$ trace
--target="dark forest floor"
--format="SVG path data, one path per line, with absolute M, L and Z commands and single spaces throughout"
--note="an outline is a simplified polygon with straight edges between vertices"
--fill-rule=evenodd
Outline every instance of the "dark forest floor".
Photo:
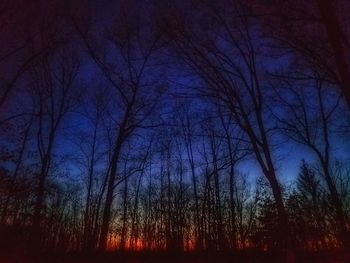
M 124 253 L 111 253 L 87 255 L 75 254 L 68 254 L 64 255 L 60 254 L 49 254 L 33 257 L 25 257 L 22 255 L 6 255 L 0 256 L 0 263 L 39 263 L 43 262 L 56 263 L 137 263 L 159 263 L 163 262 L 170 263 L 227 263 L 231 262 L 244 263 L 279 263 L 283 261 L 279 255 L 274 253 L 269 253 L 257 251 L 244 251 L 236 253 L 212 253 L 207 252 L 203 253 L 164 253 L 160 252 Z M 296 263 L 350 263 L 350 253 L 330 252 L 323 252 L 313 253 L 299 252 L 296 256 Z

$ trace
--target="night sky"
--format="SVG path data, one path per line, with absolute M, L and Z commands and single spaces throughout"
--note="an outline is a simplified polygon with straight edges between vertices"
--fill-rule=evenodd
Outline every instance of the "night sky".
M 92 252 L 118 249 L 183 251 L 198 250 L 220 251 L 253 248 L 263 251 L 276 248 L 293 263 L 288 254 L 295 249 L 311 251 L 350 248 L 350 179 L 350 55 L 349 21 L 350 4 L 343 0 L 327 3 L 321 0 L 299 1 L 226 0 L 218 1 L 112 1 L 8 0 L 0 3 L 0 262 L 2 247 L 2 234 L 19 243 L 18 233 L 26 232 L 23 245 L 29 251 Z

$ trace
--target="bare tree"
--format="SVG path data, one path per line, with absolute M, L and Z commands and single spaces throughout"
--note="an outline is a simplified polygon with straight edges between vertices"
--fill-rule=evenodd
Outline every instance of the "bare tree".
M 15 163 L 15 167 L 11 180 L 7 193 L 7 195 L 3 206 L 2 209 L 1 223 L 4 223 L 7 218 L 8 209 L 10 205 L 12 199 L 14 195 L 15 188 L 18 183 L 18 179 L 20 172 L 21 166 L 23 165 L 23 161 L 25 157 L 27 146 L 28 148 L 28 142 L 30 138 L 30 133 L 33 120 L 31 117 L 24 125 L 25 126 L 20 138 L 20 144 L 16 158 Z
M 151 70 L 152 57 L 159 47 L 159 37 L 148 36 L 144 35 L 146 30 L 141 26 L 131 22 L 131 17 L 128 17 L 125 13 L 121 12 L 121 20 L 115 25 L 112 28 L 107 35 L 108 44 L 105 48 L 104 52 L 115 55 L 115 61 L 113 62 L 105 58 L 103 54 L 97 52 L 96 48 L 92 45 L 93 41 L 88 37 L 90 37 L 77 26 L 77 28 L 85 44 L 88 53 L 116 93 L 119 111 L 116 127 L 117 133 L 112 146 L 112 156 L 110 162 L 110 169 L 108 175 L 108 182 L 105 202 L 103 212 L 99 245 L 101 251 L 106 249 L 112 207 L 116 180 L 118 172 L 118 164 L 124 143 L 135 133 L 135 131 L 139 128 L 145 125 L 145 121 L 153 111 L 160 94 L 157 90 L 156 81 L 147 77 L 153 74 Z M 149 38 L 141 41 L 141 36 Z M 113 45 L 110 49 L 109 45 Z
M 41 62 L 32 69 L 33 83 L 34 83 L 33 92 L 37 105 L 37 145 L 39 156 L 40 167 L 37 175 L 38 179 L 36 190 L 36 199 L 34 204 L 33 221 L 33 236 L 37 238 L 40 231 L 40 224 L 45 201 L 45 191 L 47 179 L 50 171 L 55 145 L 57 142 L 58 132 L 64 118 L 76 103 L 76 88 L 75 83 L 79 68 L 79 61 L 71 53 L 63 52 L 56 57 L 56 61 L 53 55 L 42 58 Z
M 302 92 L 297 88 L 293 86 L 290 82 L 286 81 L 286 87 L 287 93 L 283 94 L 281 90 L 277 93 L 284 110 L 279 114 L 275 114 L 280 125 L 280 129 L 291 139 L 300 144 L 304 145 L 314 153 L 322 169 L 323 178 L 328 188 L 336 213 L 339 230 L 339 235 L 345 248 L 349 245 L 346 214 L 344 212 L 343 207 L 332 171 L 332 132 L 334 132 L 334 116 L 339 107 L 340 97 L 332 92 L 327 92 L 327 88 L 322 80 L 316 78 L 313 83 L 316 87 L 309 89 L 313 92 Z M 336 98 L 331 99 L 331 96 Z
M 225 6 L 225 11 L 220 4 L 209 3 L 204 1 L 202 6 L 206 12 L 208 19 L 205 21 L 211 30 L 196 28 L 196 32 L 190 30 L 190 25 L 184 25 L 178 22 L 189 18 L 173 19 L 167 24 L 171 29 L 169 35 L 179 56 L 204 83 L 207 89 L 201 89 L 202 94 L 217 101 L 221 101 L 230 111 L 234 119 L 249 140 L 256 159 L 269 182 L 274 196 L 278 212 L 280 240 L 282 247 L 287 248 L 287 260 L 294 262 L 293 253 L 289 253 L 291 248 L 290 232 L 287 215 L 281 191 L 277 177 L 270 139 L 270 130 L 267 126 L 265 112 L 264 95 L 262 75 L 258 56 L 257 47 L 259 40 L 250 28 L 250 22 L 242 5 L 237 2 Z M 233 17 L 227 15 L 228 8 L 237 15 Z

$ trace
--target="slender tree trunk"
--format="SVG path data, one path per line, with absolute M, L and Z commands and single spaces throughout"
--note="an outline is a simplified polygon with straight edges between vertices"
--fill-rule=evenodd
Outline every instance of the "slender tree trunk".
M 92 223 L 91 210 L 91 197 L 93 178 L 94 171 L 95 157 L 96 135 L 97 137 L 97 125 L 95 125 L 93 137 L 93 142 L 91 152 L 91 156 L 89 169 L 88 174 L 88 179 L 87 194 L 85 206 L 84 219 L 83 242 L 83 249 L 88 252 L 91 248 L 91 236 L 92 226 L 91 221 Z
M 339 228 L 338 230 L 338 234 L 342 242 L 343 248 L 350 249 L 350 234 L 347 228 L 347 222 L 346 215 L 343 208 L 342 203 L 339 196 L 336 185 L 331 175 L 330 168 L 330 155 L 331 147 L 329 139 L 329 121 L 325 111 L 325 108 L 322 96 L 322 87 L 320 82 L 318 93 L 318 97 L 320 108 L 321 115 L 322 119 L 322 129 L 324 141 L 324 155 L 315 147 L 313 148 L 317 155 L 322 166 L 326 183 L 328 187 L 332 202 L 336 212 L 336 217 Z
M 124 185 L 123 198 L 123 208 L 122 225 L 121 240 L 120 244 L 120 248 L 121 250 L 125 250 L 126 245 L 127 227 L 127 214 L 128 210 L 127 207 L 128 189 L 128 179 L 125 179 Z
M 236 206 L 234 198 L 235 185 L 236 183 L 234 171 L 234 164 L 231 159 L 230 172 L 230 177 L 229 181 L 230 187 L 229 185 L 230 201 L 230 209 L 231 215 L 230 213 L 231 225 L 231 234 L 233 250 L 237 248 L 237 238 L 236 219 Z
M 331 200 L 335 209 L 336 215 L 337 224 L 339 227 L 338 231 L 338 235 L 342 243 L 344 249 L 350 248 L 350 234 L 348 229 L 347 228 L 347 221 L 346 216 L 343 209 L 341 199 L 340 201 L 339 195 L 334 182 L 330 174 L 328 165 L 327 163 L 323 161 L 322 164 L 323 169 L 325 178 L 325 180 L 327 184 L 331 198 Z
M 190 165 L 192 180 L 193 193 L 194 197 L 195 211 L 195 227 L 194 225 L 195 233 L 195 248 L 201 250 L 203 249 L 202 244 L 203 244 L 202 237 L 200 219 L 199 202 L 198 198 L 197 181 L 196 175 L 195 168 L 193 153 L 191 136 L 192 135 L 188 134 L 186 142 L 186 146 L 187 154 Z M 187 128 L 190 124 L 188 122 Z
M 121 150 L 123 144 L 126 139 L 126 130 L 128 121 L 130 117 L 131 110 L 136 98 L 136 93 L 134 93 L 131 103 L 127 106 L 120 126 L 115 145 L 111 161 L 111 167 L 109 175 L 106 198 L 102 218 L 101 231 L 100 235 L 99 244 L 99 250 L 105 251 L 107 247 L 107 241 L 110 222 L 112 205 L 114 197 L 115 182 L 117 176 L 119 156 L 120 156 Z
M 135 195 L 135 199 L 134 204 L 132 216 L 131 229 L 131 238 L 130 236 L 131 242 L 131 248 L 133 248 L 135 250 L 139 249 L 138 248 L 138 231 L 139 233 L 138 225 L 138 221 L 137 217 L 138 217 L 139 198 L 139 194 L 140 190 L 143 171 L 142 171 L 139 178 Z
M 121 145 L 121 141 L 118 136 L 118 138 L 114 154 L 111 161 L 112 163 L 110 172 L 109 177 L 107 189 L 106 199 L 103 211 L 101 229 L 99 244 L 99 248 L 101 251 L 105 251 L 107 247 L 107 243 L 109 227 L 110 223 L 111 211 L 113 200 L 114 190 L 115 186 L 114 186 L 117 174 L 117 169 L 118 165 L 117 164 L 119 157 Z

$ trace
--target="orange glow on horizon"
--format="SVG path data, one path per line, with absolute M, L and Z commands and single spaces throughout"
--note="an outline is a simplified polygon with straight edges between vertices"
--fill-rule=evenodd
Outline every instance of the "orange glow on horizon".
M 158 240 L 146 241 L 142 238 L 127 238 L 125 243 L 124 250 L 131 251 L 148 251 L 146 250 L 155 251 L 167 251 L 166 242 L 163 240 Z M 330 249 L 336 249 L 342 246 L 334 237 L 329 236 L 322 240 L 314 239 L 304 240 L 303 249 L 310 251 L 317 251 L 321 250 L 325 248 Z M 121 249 L 121 237 L 115 234 L 110 234 L 108 238 L 107 251 L 116 251 Z M 183 246 L 182 251 L 187 252 L 196 251 L 196 243 L 194 238 L 187 237 L 183 242 Z M 255 247 L 253 243 L 249 242 L 249 240 L 245 240 L 243 245 L 242 241 L 238 241 L 236 245 L 238 250 L 242 250 Z M 265 244 L 260 247 L 263 251 L 268 251 L 270 248 L 268 244 Z

